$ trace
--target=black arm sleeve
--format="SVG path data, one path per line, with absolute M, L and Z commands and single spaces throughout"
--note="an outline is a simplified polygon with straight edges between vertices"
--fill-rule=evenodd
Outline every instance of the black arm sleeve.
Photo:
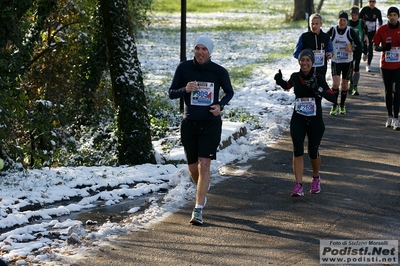
M 280 86 L 284 89 L 287 89 L 287 82 L 282 79 L 281 80 L 277 80 L 276 83 L 276 84 Z

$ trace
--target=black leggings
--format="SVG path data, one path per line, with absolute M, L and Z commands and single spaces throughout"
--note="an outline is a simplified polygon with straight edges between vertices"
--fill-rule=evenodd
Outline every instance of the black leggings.
M 363 51 L 364 55 L 366 53 L 368 53 L 368 57 L 367 64 L 370 65 L 372 61 L 373 55 L 373 43 L 372 41 L 374 36 L 376 32 L 377 31 L 371 31 L 373 32 L 368 32 L 369 45 L 364 44 Z
M 304 144 L 305 136 L 308 135 L 308 153 L 310 158 L 314 159 L 318 158 L 318 151 L 319 147 L 323 134 L 325 130 L 325 126 L 321 116 L 317 116 L 307 117 L 293 112 L 292 118 L 290 124 L 290 132 L 293 144 L 293 152 L 295 157 L 303 156 L 304 152 Z
M 357 51 L 356 53 L 356 50 L 353 54 L 354 61 L 353 66 L 353 71 L 355 72 L 359 72 L 360 70 L 360 63 L 361 61 L 362 53 L 361 51 Z
M 388 116 L 393 116 L 394 118 L 398 118 L 400 102 L 400 68 L 396 69 L 382 69 L 381 67 L 381 72 L 384 84 L 385 90 L 385 99 L 386 107 L 388 112 Z M 394 93 L 393 91 L 393 83 L 395 83 Z

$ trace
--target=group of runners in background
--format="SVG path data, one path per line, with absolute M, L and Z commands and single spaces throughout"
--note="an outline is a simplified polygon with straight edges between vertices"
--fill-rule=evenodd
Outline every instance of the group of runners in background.
M 385 89 L 385 98 L 388 115 L 385 126 L 399 129 L 398 119 L 400 95 L 400 40 L 399 11 L 398 7 L 390 7 L 387 12 L 388 24 L 382 25 L 382 14 L 375 6 L 375 0 L 369 0 L 368 5 L 361 10 L 355 5 L 350 9 L 351 21 L 347 12 L 339 12 L 338 25 L 333 27 L 326 33 L 321 30 L 322 18 L 320 14 L 312 14 L 309 19 L 309 30 L 300 36 L 294 54 L 300 67 L 299 72 L 292 73 L 289 80 L 284 80 L 281 70 L 273 77 L 278 85 L 287 90 L 293 88 L 296 98 L 290 124 L 290 132 L 293 144 L 293 161 L 292 165 L 296 183 L 291 195 L 292 197 L 305 196 L 302 182 L 304 169 L 304 139 L 308 136 L 308 152 L 313 174 L 310 190 L 310 194 L 319 194 L 321 189 L 319 146 L 325 130 L 322 114 L 321 102 L 323 98 L 333 103 L 330 115 L 346 114 L 345 100 L 349 92 L 353 95 L 358 95 L 358 84 L 360 77 L 360 63 L 362 55 L 367 64 L 367 72 L 371 71 L 370 66 L 373 56 L 373 50 L 382 52 L 381 59 L 381 71 Z M 203 225 L 202 213 L 207 201 L 207 193 L 210 186 L 210 163 L 216 156 L 217 149 L 220 142 L 222 129 L 221 113 L 234 95 L 228 71 L 223 67 L 210 60 L 214 45 L 213 41 L 206 35 L 200 35 L 194 45 L 194 58 L 180 63 L 175 72 L 169 91 L 169 98 L 174 99 L 182 98 L 184 103 L 184 112 L 181 127 L 181 138 L 187 161 L 190 177 L 196 185 L 196 200 L 190 221 L 193 225 Z M 332 77 L 332 87 L 326 83 L 327 64 L 331 59 Z M 223 92 L 222 98 L 219 97 L 221 88 Z
M 318 194 L 321 190 L 321 180 L 319 172 L 321 164 L 321 160 L 318 149 L 325 129 L 322 117 L 321 104 L 321 97 L 333 103 L 330 113 L 331 115 L 346 114 L 345 102 L 348 94 L 359 95 L 358 84 L 360 77 L 360 64 L 361 58 L 367 62 L 366 71 L 371 72 L 371 63 L 374 51 L 381 52 L 380 68 L 385 92 L 385 102 L 387 110 L 387 117 L 384 125 L 395 130 L 399 130 L 400 80 L 400 38 L 399 9 L 393 6 L 388 9 L 387 14 L 388 23 L 383 25 L 381 11 L 375 7 L 376 0 L 369 0 L 367 6 L 361 9 L 357 6 L 350 7 L 351 20 L 347 12 L 340 12 L 338 16 L 338 25 L 330 28 L 326 33 L 321 30 L 323 20 L 320 14 L 312 14 L 309 18 L 309 30 L 299 37 L 293 56 L 297 58 L 300 66 L 300 71 L 293 73 L 287 81 L 283 80 L 281 70 L 275 76 L 276 84 L 285 89 L 289 89 L 293 87 L 296 98 L 290 125 L 290 129 L 293 145 L 293 160 L 292 165 L 296 183 L 292 191 L 292 197 L 305 196 L 302 182 L 304 167 L 304 142 L 306 135 L 308 139 L 308 153 L 313 172 L 313 176 L 310 189 L 310 194 Z M 332 85 L 330 89 L 326 82 L 327 61 L 331 60 Z

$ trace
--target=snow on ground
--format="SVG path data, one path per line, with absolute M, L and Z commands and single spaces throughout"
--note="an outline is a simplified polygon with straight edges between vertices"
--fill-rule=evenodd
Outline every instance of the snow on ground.
M 14 261 L 19 265 L 62 265 L 67 256 L 78 259 L 86 249 L 98 241 L 129 231 L 139 230 L 159 221 L 193 199 L 195 195 L 195 188 L 191 181 L 185 164 L 161 164 L 161 157 L 170 160 L 184 160 L 183 147 L 174 148 L 169 154 L 163 154 L 160 143 L 155 141 L 154 146 L 158 154 L 159 163 L 155 165 L 148 164 L 129 167 L 63 167 L 28 171 L 18 174 L 7 173 L 0 181 L 0 255 L 7 261 Z M 282 69 L 285 79 L 299 69 L 297 62 L 292 56 L 283 58 L 254 70 L 253 77 L 245 82 L 243 86 L 235 89 L 235 95 L 226 109 L 235 108 L 242 108 L 258 119 L 259 127 L 254 129 L 249 124 L 224 121 L 222 142 L 242 127 L 247 127 L 247 134 L 232 142 L 232 144 L 218 152 L 216 160 L 211 163 L 212 186 L 230 176 L 224 176 L 224 166 L 236 160 L 244 163 L 251 157 L 259 155 L 260 148 L 273 144 L 288 127 L 294 98 L 292 91 L 286 92 L 276 86 L 273 78 L 278 69 Z M 208 33 L 215 43 L 212 60 L 229 69 L 254 63 L 261 56 L 268 55 L 268 51 L 277 51 L 284 43 L 291 42 L 294 46 L 304 29 L 297 29 L 265 34 L 244 32 Z M 145 75 L 145 81 L 147 86 L 161 86 L 167 90 L 174 71 L 179 62 L 179 37 L 161 33 L 157 30 L 161 26 L 155 22 L 150 30 L 142 34 L 138 39 L 139 56 Z M 89 219 L 83 223 L 78 220 L 61 218 L 77 212 L 87 211 L 98 206 L 112 206 L 120 203 L 127 199 L 132 200 L 149 194 L 145 201 L 148 206 L 143 212 L 140 206 L 134 206 L 126 211 L 128 217 L 122 222 L 107 222 L 103 224 Z M 224 14 L 201 14 L 188 17 L 189 25 L 220 23 L 218 18 Z M 187 59 L 192 58 L 192 45 L 198 34 L 190 33 L 190 26 L 188 26 L 187 43 Z M 179 15 L 162 18 L 174 27 L 179 27 Z M 252 13 L 239 16 L 260 16 L 259 19 L 271 19 L 265 15 Z M 323 108 L 327 109 L 331 106 L 323 101 Z M 331 78 L 327 74 L 327 82 L 331 83 Z M 164 85 L 166 79 L 168 84 Z

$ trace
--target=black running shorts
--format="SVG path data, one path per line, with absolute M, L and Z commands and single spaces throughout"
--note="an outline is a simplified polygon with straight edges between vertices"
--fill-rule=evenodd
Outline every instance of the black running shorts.
M 198 162 L 199 157 L 205 158 L 216 159 L 216 153 L 221 140 L 222 126 L 222 120 L 218 119 L 204 120 L 192 120 L 184 119 L 181 124 L 181 141 L 184 147 L 186 157 L 187 161 L 187 164 L 192 164 Z
M 336 76 L 337 75 L 342 76 L 342 79 L 349 80 L 353 71 L 353 61 L 349 63 L 338 63 L 332 62 L 331 65 L 331 70 L 332 76 Z

